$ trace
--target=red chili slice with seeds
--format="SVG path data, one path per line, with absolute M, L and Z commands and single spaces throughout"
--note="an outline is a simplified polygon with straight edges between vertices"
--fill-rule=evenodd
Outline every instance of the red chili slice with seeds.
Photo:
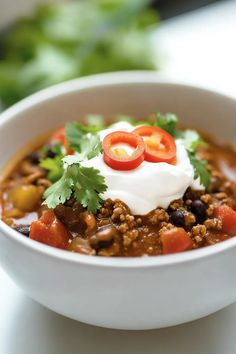
M 103 150 L 103 158 L 106 164 L 110 167 L 116 170 L 131 170 L 137 168 L 144 160 L 145 145 L 143 139 L 139 136 L 135 134 L 121 131 L 116 131 L 118 132 L 113 132 L 107 135 L 104 139 L 102 144 Z M 122 148 L 116 147 L 117 144 L 123 144 L 128 146 L 134 148 L 133 153 L 128 153 L 126 149 L 122 147 Z
M 174 138 L 168 133 L 162 129 L 158 127 L 148 126 L 140 126 L 133 131 L 133 133 L 144 138 L 145 146 L 145 160 L 151 162 L 164 162 L 172 164 L 175 160 L 176 154 L 176 146 Z

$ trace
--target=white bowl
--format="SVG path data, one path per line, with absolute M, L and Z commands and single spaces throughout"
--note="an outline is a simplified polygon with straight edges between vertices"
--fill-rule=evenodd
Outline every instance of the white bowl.
M 12 279 L 30 296 L 43 305 L 61 314 L 86 323 L 105 327 L 121 329 L 149 329 L 170 326 L 193 320 L 217 311 L 235 301 L 236 295 L 235 271 L 236 265 L 236 238 L 202 249 L 174 255 L 155 257 L 131 258 L 113 258 L 91 257 L 56 249 L 31 240 L 20 235 L 0 221 L 0 260 L 3 267 Z M 101 113 L 109 116 L 118 113 L 134 114 L 140 116 L 159 110 L 163 112 L 176 112 L 183 123 L 200 128 L 234 143 L 235 132 L 236 100 L 199 88 L 159 80 L 155 73 L 136 72 L 99 75 L 62 84 L 40 92 L 26 99 L 0 115 L 0 168 L 4 165 L 16 152 L 29 141 L 52 128 L 75 119 L 87 113 Z

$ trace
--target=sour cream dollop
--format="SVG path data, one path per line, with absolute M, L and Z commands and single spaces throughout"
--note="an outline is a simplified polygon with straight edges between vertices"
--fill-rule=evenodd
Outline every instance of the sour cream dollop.
M 128 205 L 132 213 L 138 215 L 142 215 L 146 214 L 157 207 L 167 208 L 172 201 L 183 197 L 186 190 L 190 186 L 194 189 L 202 190 L 203 188 L 198 180 L 194 180 L 194 171 L 188 157 L 187 152 L 181 140 L 176 140 L 177 153 L 176 156 L 176 165 L 164 163 L 152 163 L 145 161 L 136 169 L 128 171 L 120 171 L 112 169 L 105 163 L 101 154 L 87 161 L 82 162 L 84 167 L 93 167 L 99 170 L 101 174 L 105 177 L 105 182 L 107 186 L 107 190 L 102 196 L 103 199 L 120 199 Z M 116 131 L 123 131 L 130 132 L 134 130 L 133 126 L 127 122 L 119 122 L 106 129 L 98 132 L 102 141 L 107 134 Z

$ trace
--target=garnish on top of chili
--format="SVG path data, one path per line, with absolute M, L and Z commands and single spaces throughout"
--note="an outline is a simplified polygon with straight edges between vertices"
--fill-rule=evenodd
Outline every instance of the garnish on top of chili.
M 116 131 L 109 134 L 103 139 L 102 147 L 103 151 L 103 159 L 106 164 L 112 168 L 116 170 L 131 170 L 136 168 L 144 161 L 144 157 L 145 147 L 143 139 L 131 132 Z M 118 149 L 117 144 L 122 144 L 127 145 L 134 148 L 132 152 L 128 153 L 124 146 Z
M 162 162 L 171 163 L 175 160 L 176 156 L 176 146 L 174 138 L 168 133 L 164 130 L 158 127 L 148 126 L 143 126 L 136 128 L 133 133 L 146 139 L 144 140 L 145 144 L 145 160 L 151 162 Z
M 219 145 L 209 137 L 205 143 L 196 130 L 181 130 L 177 128 L 178 118 L 172 114 L 157 114 L 155 119 L 139 122 L 131 121 L 127 122 L 123 121 L 107 126 L 99 119 L 99 126 L 89 125 L 73 122 L 55 131 L 42 147 L 30 153 L 16 165 L 12 173 L 0 184 L 0 214 L 3 221 L 22 234 L 47 245 L 83 254 L 105 256 L 134 256 L 170 254 L 196 249 L 217 243 L 236 235 L 236 182 L 229 180 L 227 174 L 229 170 L 236 176 L 235 154 L 232 148 Z

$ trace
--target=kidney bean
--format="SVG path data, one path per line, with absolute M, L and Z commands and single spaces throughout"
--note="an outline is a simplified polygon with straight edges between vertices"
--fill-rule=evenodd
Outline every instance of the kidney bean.
M 113 242 L 114 238 L 118 235 L 118 231 L 114 225 L 108 225 L 100 228 L 95 234 L 90 237 L 90 243 L 92 247 L 96 249 L 101 248 L 105 248 L 110 246 Z

